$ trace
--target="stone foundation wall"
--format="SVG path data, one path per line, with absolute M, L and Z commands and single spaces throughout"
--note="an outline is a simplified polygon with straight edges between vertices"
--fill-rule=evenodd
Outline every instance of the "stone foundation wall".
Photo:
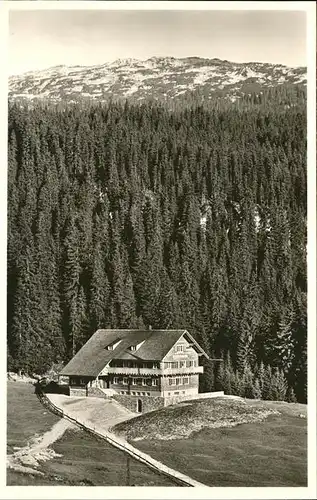
M 84 388 L 86 387 L 79 388 L 70 386 L 69 389 L 69 394 L 70 396 L 81 397 L 96 397 L 105 399 L 109 399 L 110 396 L 105 394 L 102 390 L 96 387 L 92 387 Z
M 69 390 L 69 394 L 70 396 L 85 397 L 87 396 L 87 393 L 86 388 L 80 388 L 70 387 Z
M 219 392 L 201 393 L 194 395 L 183 395 L 168 397 L 137 396 L 127 395 L 115 395 L 111 397 L 124 407 L 133 412 L 137 412 L 138 404 L 138 400 L 142 400 L 142 413 L 144 413 L 162 408 L 167 406 L 176 404 L 180 402 L 201 399 L 206 399 L 225 395 L 223 391 L 217 391 Z
M 108 396 L 100 389 L 96 387 L 88 387 L 88 396 L 92 397 L 96 397 L 105 399 L 109 399 L 109 396 Z
M 176 404 L 180 402 L 198 399 L 206 399 L 225 395 L 223 391 L 204 393 L 180 395 L 167 397 L 157 396 L 145 396 L 123 395 L 118 394 L 108 395 L 98 388 L 90 387 L 86 391 L 86 388 L 79 388 L 69 387 L 69 395 L 76 397 L 87 397 L 85 396 L 96 397 L 107 399 L 112 398 L 132 412 L 136 413 L 138 410 L 138 400 L 142 400 L 142 413 L 144 413 L 162 408 L 167 406 Z
M 115 395 L 111 397 L 117 402 L 131 411 L 137 413 L 138 400 L 142 400 L 142 413 L 144 413 L 162 408 L 164 407 L 164 397 L 148 396 L 143 396 L 121 395 Z

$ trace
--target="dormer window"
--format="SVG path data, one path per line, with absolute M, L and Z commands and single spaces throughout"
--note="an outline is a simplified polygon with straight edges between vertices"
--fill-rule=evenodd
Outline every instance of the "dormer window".
M 141 342 L 137 344 L 131 345 L 129 349 L 131 350 L 129 351 L 135 351 L 139 349 L 144 342 L 143 340 L 142 342 Z
M 105 349 L 109 350 L 113 350 L 120 344 L 121 340 L 113 342 L 105 347 L 107 348 Z

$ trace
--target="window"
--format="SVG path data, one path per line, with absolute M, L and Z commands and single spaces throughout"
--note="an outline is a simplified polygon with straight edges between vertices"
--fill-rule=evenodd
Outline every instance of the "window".
M 180 361 L 179 363 L 179 367 L 182 368 L 186 367 L 186 361 Z
M 187 393 L 185 392 L 187 391 L 182 391 L 183 394 Z
M 182 380 L 181 378 L 176 378 L 176 385 L 180 385 Z
M 175 385 L 176 383 L 175 379 L 174 378 L 170 378 L 169 381 L 169 385 Z
M 150 393 L 148 392 L 145 394 L 148 396 L 150 396 Z
M 176 348 L 176 352 L 181 352 L 185 350 L 184 347 L 186 346 L 182 345 L 177 345 Z
M 183 383 L 184 385 L 188 385 L 189 383 L 189 378 L 188 377 L 184 377 L 183 379 Z
M 130 362 L 128 361 L 123 361 L 122 366 L 125 367 L 130 367 Z
M 121 341 L 122 340 L 118 340 L 118 341 L 113 342 L 107 346 L 106 347 L 107 350 L 113 350 L 118 346 Z
M 147 379 L 143 378 L 142 380 L 142 384 L 143 386 L 147 385 Z
M 128 378 L 123 378 L 123 385 L 128 385 Z
M 134 391 L 131 392 L 132 395 L 136 395 L 136 392 Z
M 118 377 L 114 377 L 113 382 L 115 384 L 119 384 L 119 378 Z
M 132 380 L 132 385 L 137 385 L 137 380 L 138 379 L 134 378 Z
M 136 351 L 137 350 L 143 345 L 144 341 L 141 342 L 137 344 L 131 345 L 129 349 L 132 351 Z
M 158 386 L 158 379 L 152 379 L 152 380 L 151 383 L 152 381 L 152 386 Z

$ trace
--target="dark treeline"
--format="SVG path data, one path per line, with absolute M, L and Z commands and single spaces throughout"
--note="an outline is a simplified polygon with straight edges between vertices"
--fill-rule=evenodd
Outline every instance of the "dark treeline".
M 211 356 L 224 358 L 224 363 L 207 364 L 203 384 L 206 390 L 223 387 L 228 392 L 249 394 L 248 387 L 252 385 L 254 398 L 261 393 L 262 397 L 306 401 L 306 114 L 304 101 L 298 105 L 258 106 L 193 106 L 173 110 L 152 103 L 137 105 L 115 103 L 69 107 L 35 106 L 31 109 L 14 103 L 9 105 L 8 213 L 8 369 L 42 372 L 55 362 L 67 361 L 98 328 L 137 328 L 150 325 L 154 328 L 187 328 Z M 263 390 L 264 381 L 269 379 L 273 385 Z M 281 397 L 273 388 L 279 384 Z
M 288 83 L 281 84 L 276 87 L 262 87 L 258 84 L 252 83 L 249 87 L 249 94 L 246 88 L 244 92 L 238 91 L 236 96 L 234 93 L 228 95 L 227 89 L 221 90 L 211 90 L 209 86 L 205 86 L 199 87 L 192 91 L 188 90 L 183 94 L 177 95 L 170 97 L 163 93 L 159 94 L 155 97 L 149 96 L 131 95 L 128 102 L 133 105 L 146 104 L 152 106 L 158 103 L 170 111 L 182 111 L 184 108 L 202 106 L 206 110 L 225 110 L 232 109 L 245 110 L 257 108 L 267 111 L 276 109 L 276 106 L 287 109 L 298 105 L 305 106 L 307 97 L 306 87 L 303 85 L 296 85 Z M 82 108 L 89 108 L 99 104 L 97 99 L 83 95 L 84 96 L 76 95 L 76 102 L 73 101 L 74 96 L 71 93 L 54 104 L 57 110 L 68 109 L 79 106 Z M 37 106 L 51 106 L 52 102 L 51 98 L 35 97 L 33 103 Z M 104 102 L 122 104 L 126 103 L 126 98 L 118 96 L 104 97 Z M 23 104 L 31 104 L 28 98 L 18 96 L 16 99 Z M 256 92 L 253 87 L 257 88 Z

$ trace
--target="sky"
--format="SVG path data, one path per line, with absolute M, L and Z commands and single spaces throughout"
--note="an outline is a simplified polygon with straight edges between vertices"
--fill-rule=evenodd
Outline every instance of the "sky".
M 11 10 L 9 17 L 9 71 L 11 75 L 58 65 L 93 65 L 102 64 L 120 58 L 134 58 L 143 60 L 155 56 L 187 57 L 192 56 L 225 59 L 236 62 L 248 62 L 252 61 L 278 63 L 290 66 L 306 66 L 306 12 L 282 11 L 154 11 L 145 11 L 47 10 Z

